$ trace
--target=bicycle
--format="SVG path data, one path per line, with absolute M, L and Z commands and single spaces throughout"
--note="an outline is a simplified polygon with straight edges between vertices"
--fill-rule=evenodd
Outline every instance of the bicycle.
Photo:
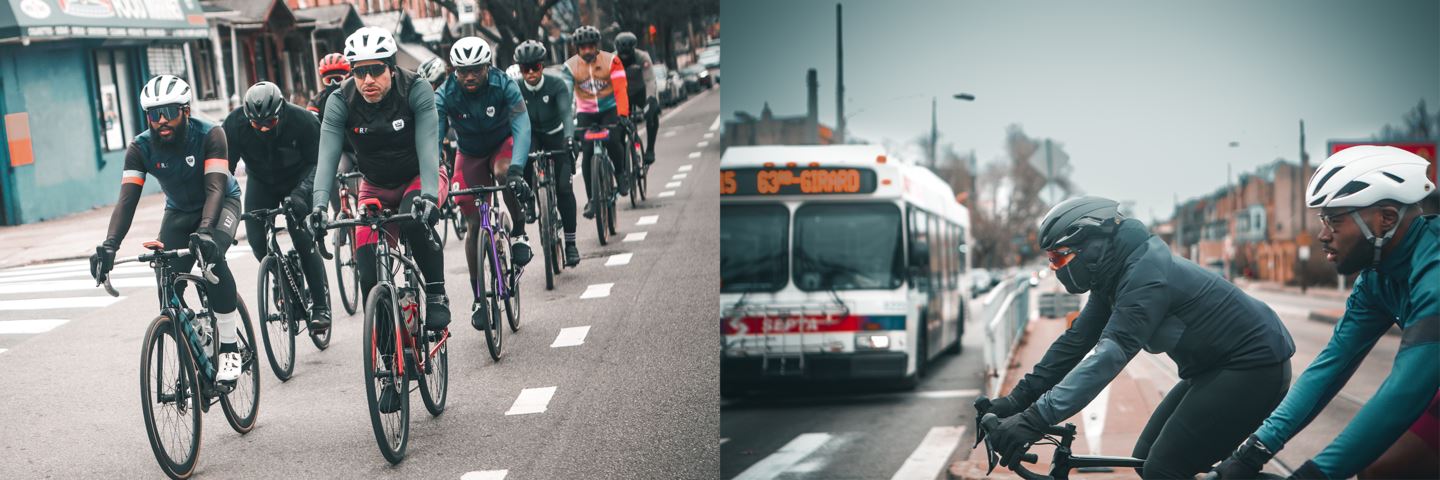
M 308 288 L 303 288 L 308 279 L 304 279 L 299 252 L 292 249 L 285 251 L 280 248 L 277 236 L 291 226 L 303 225 L 294 212 L 291 199 L 286 197 L 279 208 L 252 210 L 241 215 L 242 221 L 257 220 L 264 222 L 269 244 L 267 254 L 260 262 L 257 290 L 262 337 L 273 373 L 283 382 L 291 377 L 295 364 L 295 338 L 302 329 L 306 330 L 317 349 L 324 350 L 330 345 L 331 329 L 316 330 L 308 327 L 306 320 L 311 318 L 314 305 Z M 275 218 L 281 215 L 286 217 L 286 227 L 276 227 Z
M 237 311 L 240 317 L 237 345 L 242 357 L 242 374 L 232 385 L 215 381 L 219 362 L 217 320 L 210 310 L 206 286 L 219 282 L 201 254 L 186 249 L 166 250 L 160 241 L 150 241 L 143 244 L 151 253 L 116 261 L 115 265 L 134 262 L 148 262 L 155 272 L 161 313 L 148 325 L 142 350 L 140 383 L 142 411 L 150 446 L 163 471 L 171 478 L 183 479 L 193 474 L 198 461 L 202 424 L 200 416 L 218 401 L 232 429 L 243 435 L 252 430 L 258 417 L 259 391 L 258 362 L 249 315 L 242 299 L 237 296 Z M 170 260 L 196 255 L 202 276 L 171 271 Z M 187 304 L 182 294 L 183 282 L 195 285 L 201 309 L 196 313 Z M 119 297 L 108 277 L 101 283 L 109 295 Z M 182 434 L 181 429 L 188 430 L 188 437 Z
M 638 202 L 645 200 L 646 191 L 648 186 L 648 172 L 649 166 L 644 164 L 644 149 L 637 125 L 644 123 L 643 108 L 639 113 L 633 111 L 626 132 L 626 152 L 629 159 L 629 175 L 631 179 L 629 197 L 632 208 L 638 208 Z
M 986 434 L 999 426 L 1001 419 L 988 411 L 992 405 L 986 396 L 980 396 L 973 402 L 977 412 L 976 447 L 983 441 L 986 447 L 989 466 L 987 475 L 994 470 L 995 466 L 1009 460 L 1009 468 L 1025 480 L 1064 480 L 1069 478 L 1069 474 L 1072 469 L 1096 471 L 1107 471 L 1111 468 L 1142 468 L 1146 460 L 1130 457 L 1104 456 L 1073 456 L 1071 446 L 1076 435 L 1076 427 L 1071 422 L 1060 426 L 1047 426 L 1043 431 L 1044 437 L 1032 445 L 1056 445 L 1051 463 L 1052 467 L 1049 476 L 1027 470 L 1021 463 L 1038 463 L 1038 455 L 1031 453 L 1021 453 L 1018 459 L 1001 459 L 999 453 L 994 450 Z
M 518 287 L 522 269 L 511 264 L 510 217 L 497 208 L 493 208 L 495 193 L 507 191 L 508 186 L 479 186 L 466 189 L 457 189 L 450 192 L 451 197 L 472 196 L 479 210 L 480 223 L 473 232 L 481 236 L 477 247 L 485 250 L 476 254 L 485 256 L 476 260 L 477 270 L 473 287 L 475 297 L 485 304 L 477 305 L 485 319 L 485 335 L 487 349 L 493 361 L 499 361 L 503 352 L 503 328 L 498 324 L 502 311 L 508 322 L 512 333 L 517 332 L 520 324 L 520 295 Z M 489 268 L 484 268 L 483 264 L 488 259 Z M 487 269 L 490 275 L 490 282 L 486 281 Z
M 593 187 L 593 191 L 588 192 L 593 212 L 600 244 L 607 245 L 607 235 L 615 235 L 615 200 L 616 196 L 614 180 L 613 167 L 603 143 L 609 139 L 612 126 L 595 125 L 584 131 L 583 138 L 591 144 L 593 149 L 590 185 Z
M 321 253 L 327 260 L 334 259 L 335 270 L 342 305 L 348 315 L 353 315 L 358 307 L 360 298 L 358 268 L 355 262 L 355 237 L 353 228 L 345 228 L 332 239 L 335 252 L 334 256 L 321 247 Z M 359 171 L 336 174 L 336 183 L 340 193 L 340 205 L 332 218 L 337 222 L 354 218 L 358 202 L 358 185 L 352 186 L 350 180 L 363 177 Z
M 546 290 L 553 290 L 555 276 L 561 273 L 563 261 L 563 227 L 560 220 L 553 165 L 556 157 L 565 162 L 571 158 L 569 150 L 533 151 L 528 157 L 536 164 L 535 172 L 536 180 L 534 201 L 538 203 L 537 208 L 540 233 L 541 249 L 543 253 L 546 273 Z
M 318 226 L 325 230 L 360 227 L 369 228 L 379 237 L 375 259 L 378 282 L 370 291 L 365 307 L 364 335 L 362 343 L 368 405 L 374 434 L 382 454 L 391 464 L 398 464 L 405 458 L 409 437 L 410 380 L 415 379 L 426 409 L 434 417 L 443 413 L 448 392 L 448 350 L 449 328 L 434 333 L 424 329 L 425 280 L 418 266 L 414 263 L 409 242 L 386 235 L 385 225 L 421 221 L 416 213 L 396 214 L 390 210 L 380 210 L 378 201 L 365 201 L 362 213 L 355 218 Z M 393 411 L 385 412 L 381 400 L 388 390 L 399 404 Z M 426 233 L 432 247 L 439 248 L 434 230 L 427 226 Z M 394 284 L 396 263 L 401 267 L 403 283 Z M 391 243 L 398 241 L 403 247 L 399 254 L 392 250 Z

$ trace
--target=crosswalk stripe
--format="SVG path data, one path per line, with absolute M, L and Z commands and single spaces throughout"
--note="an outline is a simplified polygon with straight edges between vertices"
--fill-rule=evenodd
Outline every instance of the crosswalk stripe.
M 508 474 L 508 470 L 491 470 L 487 471 L 474 471 L 464 474 L 461 478 L 461 480 L 504 480 Z
M 62 280 L 34 282 L 19 284 L 0 284 L 0 295 L 13 294 L 84 290 L 99 289 L 93 279 L 85 279 L 81 280 Z M 111 285 L 116 288 L 124 288 L 155 287 L 155 281 L 153 277 L 138 277 L 136 278 L 117 278 L 111 280 Z
M 775 453 L 768 456 L 750 467 L 732 480 L 763 480 L 775 478 L 818 449 L 832 438 L 829 433 L 807 433 L 798 436 L 785 445 Z
M 536 388 L 524 388 L 505 415 L 518 415 L 540 413 L 545 412 L 548 408 L 548 404 L 557 388 L 555 386 Z
M 931 428 L 919 445 L 905 461 L 900 468 L 890 479 L 895 480 L 930 480 L 936 478 L 947 465 L 947 461 L 958 445 L 965 430 L 965 426 L 937 426 Z
M 721 117 L 717 116 L 712 124 L 709 129 L 711 131 L 717 131 L 720 126 L 720 118 Z
M 120 301 L 125 300 L 125 296 L 117 297 L 99 296 L 97 297 L 76 297 L 42 298 L 0 301 L 0 311 L 13 310 L 65 309 L 92 308 L 106 307 Z
M 554 341 L 550 346 L 552 348 L 576 346 L 583 344 L 590 328 L 589 326 L 583 326 L 579 327 L 572 327 L 562 328 Z
M 69 321 L 68 320 L 58 319 L 33 319 L 29 320 L 16 320 L 0 321 L 0 335 L 11 334 L 37 334 L 47 332 Z
M 676 194 L 675 193 L 674 191 L 663 191 L 665 192 L 661 192 L 658 196 L 660 198 L 672 197 Z
M 636 225 L 639 226 L 648 225 L 652 225 L 658 222 L 658 215 L 649 215 L 647 216 L 643 216 L 638 219 Z
M 628 264 L 633 256 L 633 253 L 624 253 L 622 254 L 617 254 L 610 256 L 604 266 L 619 266 Z
M 0 284 L 31 282 L 32 281 L 71 278 L 90 278 L 89 268 L 82 270 L 64 271 L 26 275 L 20 275 L 5 277 L 0 277 Z M 142 274 L 153 278 L 153 271 L 147 265 L 128 265 L 115 268 L 109 273 L 112 278 Z
M 645 240 L 649 232 L 635 232 L 626 235 L 623 240 L 623 242 L 636 242 Z
M 3 353 L 9 350 L 1 348 L 0 348 L 0 353 Z
M 581 295 L 581 299 L 603 298 L 609 296 L 614 283 L 605 283 L 601 284 L 589 285 L 585 291 Z

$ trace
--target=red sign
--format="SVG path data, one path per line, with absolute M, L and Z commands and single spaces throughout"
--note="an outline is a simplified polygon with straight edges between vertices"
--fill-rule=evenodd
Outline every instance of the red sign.
M 1437 180 L 1437 171 L 1436 167 L 1437 161 L 1437 146 L 1435 142 L 1378 142 L 1356 141 L 1352 142 L 1344 141 L 1330 141 L 1329 146 L 1329 156 L 1348 148 L 1361 145 L 1367 145 L 1390 146 L 1411 152 L 1429 161 L 1428 175 L 1433 182 L 1440 186 L 1440 180 Z

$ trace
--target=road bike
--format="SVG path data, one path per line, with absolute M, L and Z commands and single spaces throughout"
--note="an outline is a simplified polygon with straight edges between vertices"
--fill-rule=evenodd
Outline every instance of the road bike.
M 487 349 L 492 359 L 497 362 L 503 354 L 503 326 L 499 325 L 502 314 L 508 322 L 511 332 L 517 332 L 520 325 L 521 304 L 519 282 L 523 269 L 512 264 L 511 260 L 510 216 L 494 205 L 495 194 L 508 190 L 509 186 L 479 186 L 466 189 L 457 189 L 450 192 L 451 197 L 472 196 L 479 211 L 480 224 L 474 228 L 474 234 L 480 235 L 477 248 L 484 249 L 476 253 L 484 258 L 476 258 L 475 282 L 472 286 L 475 297 L 480 300 L 475 309 L 483 321 L 477 327 L 484 331 Z
M 536 181 L 534 198 L 540 231 L 541 249 L 543 253 L 546 275 L 546 290 L 553 290 L 555 276 L 561 273 L 563 262 L 563 245 L 564 233 L 558 205 L 557 180 L 554 174 L 554 161 L 568 161 L 572 158 L 569 150 L 552 150 L 529 153 L 529 157 L 535 164 Z
M 643 112 L 637 113 L 632 113 L 631 120 L 626 128 L 625 145 L 629 164 L 628 173 L 631 181 L 629 183 L 630 187 L 629 196 L 632 209 L 638 207 L 638 202 L 645 200 L 648 183 L 648 172 L 649 166 L 644 164 L 644 151 L 641 136 L 637 126 L 643 122 Z
M 293 249 L 281 250 L 277 235 L 293 226 L 304 225 L 294 211 L 291 198 L 284 198 L 280 207 L 269 209 L 258 209 L 242 214 L 241 221 L 258 220 L 265 224 L 264 232 L 268 232 L 268 248 L 266 256 L 261 260 L 257 280 L 257 296 L 262 337 L 272 371 L 283 383 L 292 376 L 295 363 L 295 337 L 303 330 L 307 331 L 312 343 L 321 351 L 329 347 L 332 329 L 317 330 L 307 327 L 315 307 L 306 285 L 299 252 Z M 275 219 L 282 214 L 286 219 L 286 227 L 277 227 Z
M 605 142 L 609 139 L 613 126 L 595 125 L 584 131 L 583 137 L 591 146 L 593 153 L 590 159 L 592 163 L 590 171 L 592 191 L 588 192 L 600 245 L 607 245 L 607 237 L 615 234 L 616 186 L 612 163 L 605 147 Z
M 348 315 L 353 315 L 359 306 L 360 299 L 358 269 L 355 260 L 355 236 L 353 228 L 343 228 L 333 236 L 332 241 L 334 249 L 334 266 L 342 305 Z M 357 171 L 337 174 L 336 183 L 339 190 L 340 204 L 333 216 L 333 223 L 355 218 L 358 206 L 358 181 L 351 180 L 361 178 L 362 174 Z M 321 248 L 322 255 L 328 260 L 332 259 L 332 255 Z

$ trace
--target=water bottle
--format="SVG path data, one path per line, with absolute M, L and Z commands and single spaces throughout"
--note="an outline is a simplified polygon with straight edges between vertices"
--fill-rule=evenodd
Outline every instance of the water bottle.
M 404 318 L 407 330 L 414 331 L 413 319 L 418 315 L 408 315 L 407 308 L 416 303 L 415 292 L 409 288 L 404 288 L 400 294 L 398 303 L 400 315 Z

